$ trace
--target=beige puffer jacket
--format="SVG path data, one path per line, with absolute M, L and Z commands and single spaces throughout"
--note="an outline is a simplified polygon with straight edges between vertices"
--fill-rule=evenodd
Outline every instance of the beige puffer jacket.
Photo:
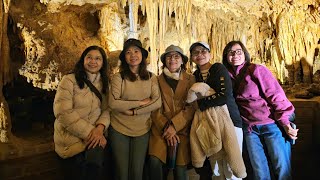
M 58 87 L 53 106 L 54 112 L 56 119 L 54 125 L 54 136 L 55 150 L 60 157 L 65 158 L 71 157 L 85 150 L 86 146 L 84 141 L 88 136 L 92 129 L 98 124 L 103 124 L 106 130 L 110 123 L 110 115 L 107 106 L 107 97 L 103 95 L 102 105 L 99 99 L 90 89 L 86 84 L 83 89 L 80 89 L 76 82 L 75 75 L 73 74 L 68 74 L 63 77 Z M 102 86 L 100 75 L 99 73 L 96 78 L 92 78 L 94 74 L 88 74 L 89 79 L 95 79 L 91 81 L 96 88 L 101 92 Z

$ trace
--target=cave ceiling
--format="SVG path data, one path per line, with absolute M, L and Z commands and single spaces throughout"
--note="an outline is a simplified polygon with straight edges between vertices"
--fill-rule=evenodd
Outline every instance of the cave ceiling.
M 10 48 L 9 67 L 13 76 L 18 73 L 24 76 L 36 87 L 48 90 L 55 90 L 62 76 L 71 71 L 73 66 L 87 46 L 94 45 L 102 46 L 107 52 L 110 62 L 110 73 L 116 72 L 118 63 L 117 57 L 122 47 L 123 43 L 127 38 L 134 37 L 141 40 L 145 48 L 150 51 L 149 62 L 149 69 L 156 73 L 160 72 L 161 63 L 158 58 L 168 45 L 173 44 L 181 46 L 187 55 L 190 44 L 199 40 L 209 42 L 212 48 L 212 61 L 221 63 L 221 55 L 224 47 L 230 40 L 240 40 L 244 42 L 249 50 L 253 62 L 266 65 L 281 82 L 288 82 L 292 84 L 300 82 L 312 82 L 312 76 L 320 67 L 319 49 L 320 29 L 320 11 L 319 0 L 179 0 L 123 0 L 119 1 L 109 0 L 30 0 L 29 4 L 23 0 L 1 0 L 8 11 L 8 24 L 7 28 Z

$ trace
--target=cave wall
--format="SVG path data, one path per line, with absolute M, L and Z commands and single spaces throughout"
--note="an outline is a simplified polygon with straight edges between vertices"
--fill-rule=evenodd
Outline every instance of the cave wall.
M 55 89 L 63 74 L 69 72 L 85 47 L 94 44 L 104 47 L 108 53 L 121 50 L 124 40 L 131 37 L 139 38 L 150 52 L 149 61 L 149 69 L 156 73 L 160 72 L 161 63 L 158 58 L 167 46 L 171 44 L 176 44 L 182 47 L 188 55 L 189 44 L 201 40 L 209 42 L 212 48 L 212 60 L 220 62 L 224 46 L 231 40 L 240 40 L 245 43 L 251 55 L 253 62 L 266 65 L 282 83 L 294 84 L 303 82 L 308 83 L 312 82 L 312 75 L 319 67 L 313 64 L 320 64 L 314 61 L 320 61 L 315 56 L 315 49 L 319 47 L 320 30 L 319 1 L 300 0 L 294 1 L 277 2 L 266 0 L 259 1 L 243 0 L 222 1 L 218 0 L 185 0 L 181 1 L 167 0 L 152 1 L 142 0 L 103 1 L 75 0 L 34 0 L 26 5 L 22 0 L 17 0 L 10 2 L 9 15 L 12 20 L 10 25 L 15 27 L 15 34 L 21 39 L 25 61 L 19 69 L 20 74 L 27 77 L 34 86 L 49 90 Z M 116 66 L 118 62 L 112 62 L 112 67 Z
M 281 82 L 290 84 L 311 83 L 314 73 L 320 69 L 319 45 L 320 41 L 320 0 L 275 1 L 267 0 L 183 0 L 179 1 L 173 0 L 123 0 L 119 1 L 109 0 L 104 1 L 98 0 L 31 0 L 27 3 L 23 0 L 1 0 L 1 14 L 0 19 L 1 27 L 0 88 L 15 77 L 18 73 L 26 77 L 28 81 L 37 87 L 50 91 L 56 89 L 59 82 L 63 75 L 70 72 L 83 51 L 87 46 L 94 45 L 102 46 L 107 52 L 110 62 L 110 73 L 117 72 L 118 56 L 125 40 L 131 37 L 139 38 L 143 44 L 150 52 L 148 59 L 149 64 L 148 68 L 155 73 L 160 73 L 161 62 L 159 58 L 169 44 L 180 45 L 187 55 L 189 55 L 188 49 L 191 43 L 201 40 L 206 41 L 212 46 L 212 62 L 221 62 L 223 48 L 230 40 L 240 40 L 245 43 L 251 55 L 253 62 L 266 65 Z M 4 98 L 0 98 L 0 102 L 5 102 Z

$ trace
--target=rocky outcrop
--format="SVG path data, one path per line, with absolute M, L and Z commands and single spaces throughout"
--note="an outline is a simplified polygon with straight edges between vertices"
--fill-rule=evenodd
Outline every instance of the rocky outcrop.
M 117 57 L 125 39 L 132 37 L 139 38 L 143 43 L 144 47 L 150 51 L 148 68 L 157 74 L 161 72 L 161 64 L 159 57 L 167 46 L 171 44 L 179 45 L 188 54 L 189 45 L 197 40 L 207 41 L 212 47 L 212 61 L 221 61 L 223 47 L 231 40 L 240 40 L 245 43 L 251 55 L 253 62 L 266 65 L 282 83 L 291 85 L 314 82 L 314 72 L 320 69 L 319 55 L 320 29 L 320 8 L 319 1 L 309 0 L 281 1 L 259 0 L 184 0 L 180 1 L 172 0 L 151 1 L 147 0 L 123 0 L 119 1 L 109 0 L 104 1 L 98 0 L 31 0 L 27 3 L 23 0 L 1 0 L 1 30 L 0 88 L 18 73 L 26 77 L 32 85 L 50 91 L 56 89 L 61 77 L 72 69 L 84 49 L 90 45 L 98 45 L 104 47 L 110 59 L 110 72 L 114 73 L 117 69 L 118 61 Z

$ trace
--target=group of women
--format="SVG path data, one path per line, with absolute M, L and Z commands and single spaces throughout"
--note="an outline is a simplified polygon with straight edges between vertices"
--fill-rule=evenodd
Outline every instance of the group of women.
M 179 46 L 172 45 L 168 46 L 160 58 L 163 65 L 162 75 L 157 76 L 147 70 L 147 60 L 148 52 L 137 39 L 128 39 L 124 44 L 123 49 L 119 56 L 121 62 L 120 71 L 112 76 L 110 86 L 107 74 L 107 57 L 103 49 L 97 46 L 90 46 L 83 52 L 72 73 L 64 76 L 59 85 L 54 102 L 54 111 L 56 118 L 54 129 L 55 150 L 60 158 L 66 179 L 99 179 L 103 171 L 103 163 L 106 147 L 111 147 L 112 161 L 115 179 L 120 180 L 137 179 L 167 179 L 168 170 L 173 168 L 174 180 L 187 180 L 187 170 L 191 165 L 190 130 L 195 111 L 204 111 L 209 108 L 226 105 L 228 114 L 232 121 L 233 128 L 224 133 L 236 134 L 239 149 L 241 152 L 244 139 L 253 171 L 253 178 L 258 180 L 263 179 L 271 179 L 273 175 L 277 179 L 291 179 L 290 154 L 290 145 L 288 139 L 296 139 L 298 130 L 291 128 L 289 119 L 294 112 L 294 107 L 286 97 L 280 85 L 267 68 L 261 65 L 251 64 L 248 51 L 240 41 L 233 41 L 227 44 L 223 52 L 223 64 L 219 63 L 211 64 L 210 46 L 204 42 L 193 43 L 190 47 L 190 61 L 197 65 L 197 69 L 192 75 L 185 72 L 188 58 Z M 202 179 L 238 179 L 233 175 L 227 175 L 220 168 L 219 173 L 215 173 L 216 166 L 206 159 L 201 167 L 195 169 Z M 187 103 L 188 91 L 195 83 L 205 83 L 211 88 L 213 93 L 208 96 L 199 95 L 197 101 L 193 103 Z

